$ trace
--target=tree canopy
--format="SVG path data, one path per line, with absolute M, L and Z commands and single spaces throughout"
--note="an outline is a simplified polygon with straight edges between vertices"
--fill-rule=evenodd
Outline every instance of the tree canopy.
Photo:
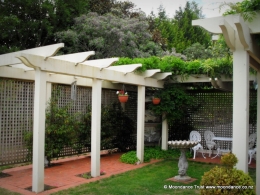
M 127 56 L 132 58 L 135 57 L 146 57 L 152 55 L 159 55 L 161 51 L 159 46 L 158 46 L 153 42 L 151 40 L 151 35 L 148 31 L 148 23 L 144 15 L 141 15 L 138 17 L 131 18 L 127 17 L 123 18 L 110 13 L 103 15 L 99 15 L 96 13 L 89 13 L 89 14 L 81 16 L 75 19 L 75 22 L 71 29 L 64 31 L 56 33 L 58 40 L 67 44 L 63 51 L 67 53 L 85 51 L 95 51 L 96 53 L 95 58 L 120 57 Z
M 83 0 L 69 0 L 65 1 L 61 0 L 44 0 L 46 1 L 38 0 L 9 0 L 7 1 L 0 1 L 0 54 L 10 52 L 17 50 L 27 49 L 46 45 L 55 43 L 53 33 L 57 31 L 64 30 L 71 26 L 73 22 L 73 18 L 80 15 L 88 10 L 88 5 L 87 1 Z

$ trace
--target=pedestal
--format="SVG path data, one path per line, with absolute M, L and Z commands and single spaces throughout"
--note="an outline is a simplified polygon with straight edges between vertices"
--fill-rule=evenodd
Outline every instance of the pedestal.
M 186 173 L 186 172 L 188 168 L 188 162 L 186 156 L 186 154 L 187 148 L 180 148 L 181 154 L 180 158 L 179 159 L 178 165 L 179 169 L 178 171 L 179 175 L 175 176 L 174 179 L 181 181 L 187 181 L 191 180 L 191 177 L 187 176 Z

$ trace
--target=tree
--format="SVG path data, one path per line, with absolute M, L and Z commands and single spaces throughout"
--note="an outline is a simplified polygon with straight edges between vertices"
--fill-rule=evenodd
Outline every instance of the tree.
M 179 7 L 179 10 L 176 11 L 175 14 L 173 22 L 175 26 L 174 30 L 175 34 L 173 44 L 176 49 L 177 52 L 182 52 L 188 47 L 195 43 L 199 43 L 207 48 L 207 47 L 210 43 L 211 38 L 209 33 L 205 30 L 199 27 L 193 27 L 192 24 L 192 20 L 203 18 L 201 8 L 199 8 L 197 3 L 193 1 L 191 2 L 187 1 L 187 2 L 184 8 Z
M 109 13 L 104 15 L 99 15 L 96 13 L 91 13 L 75 18 L 75 22 L 71 29 L 66 31 L 62 31 L 56 34 L 58 40 L 65 43 L 64 53 L 80 52 L 85 51 L 95 51 L 96 53 L 95 58 L 120 57 L 146 57 L 152 55 L 159 55 L 161 51 L 160 47 L 151 41 L 151 35 L 148 31 L 148 24 L 144 15 L 140 15 L 140 17 L 132 18 L 122 18 Z
M 191 47 L 186 48 L 183 52 L 186 56 L 189 59 L 187 60 L 203 59 L 211 58 L 212 56 L 211 51 L 206 49 L 205 46 L 204 46 L 199 43 L 195 43 L 190 46 Z
M 54 32 L 64 30 L 73 24 L 73 18 L 80 15 L 88 10 L 86 0 L 68 0 L 65 2 L 62 0 L 6 0 L 0 2 L 0 53 L 7 53 L 12 51 L 25 49 L 37 47 L 55 43 L 54 36 Z
M 91 12 L 95 12 L 99 14 L 100 15 L 104 15 L 108 13 L 112 13 L 115 15 L 123 17 L 128 17 L 132 18 L 135 17 L 139 17 L 141 11 L 137 9 L 135 9 L 136 5 L 133 3 L 129 1 L 125 1 L 109 0 L 89 0 L 89 8 Z

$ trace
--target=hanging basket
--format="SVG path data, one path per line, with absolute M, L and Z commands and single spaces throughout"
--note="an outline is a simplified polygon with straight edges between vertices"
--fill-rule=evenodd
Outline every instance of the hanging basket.
M 159 104 L 161 99 L 159 98 L 153 98 L 152 102 L 153 100 L 153 104 L 157 105 L 158 104 Z
M 128 101 L 128 97 L 130 96 L 126 95 L 118 95 L 118 98 L 121 103 L 124 103 Z

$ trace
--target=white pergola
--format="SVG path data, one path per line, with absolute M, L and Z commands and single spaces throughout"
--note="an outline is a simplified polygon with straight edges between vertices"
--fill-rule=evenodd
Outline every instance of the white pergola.
M 204 19 L 194 20 L 192 21 L 192 25 L 202 27 L 208 31 L 215 34 L 223 34 L 223 35 L 228 46 L 233 53 L 233 144 L 232 148 L 233 152 L 238 158 L 237 168 L 247 173 L 248 171 L 248 149 L 249 127 L 249 65 L 257 71 L 257 80 L 260 85 L 260 51 L 259 47 L 251 35 L 256 34 L 260 34 L 260 14 L 257 14 L 256 18 L 251 22 L 247 22 L 239 15 L 230 15 Z M 260 103 L 258 100 L 257 107 L 257 151 L 260 152 Z M 256 184 L 260 183 L 260 160 L 256 160 Z M 260 194 L 260 186 L 256 185 L 256 194 Z M 260 90 L 258 88 L 257 96 L 259 100 L 260 97 Z M 256 159 L 260 159 L 258 154 Z
M 144 138 L 145 94 L 145 87 L 163 88 L 164 79 L 172 73 L 160 73 L 160 69 L 148 70 L 143 73 L 136 73 L 132 72 L 143 65 L 138 64 L 115 66 L 110 66 L 119 58 L 114 58 L 94 60 L 87 60 L 90 56 L 96 53 L 92 51 L 58 56 L 55 56 L 59 49 L 63 47 L 64 43 L 52 45 L 0 55 L 0 77 L 30 80 L 35 80 L 34 112 L 33 125 L 33 163 L 32 186 L 32 191 L 37 193 L 44 190 L 44 154 L 45 132 L 45 114 L 46 102 L 51 96 L 51 83 L 55 83 L 70 84 L 76 80 L 78 85 L 92 87 L 92 113 L 91 136 L 91 176 L 96 177 L 100 175 L 100 146 L 101 94 L 102 88 L 119 89 L 119 85 L 125 84 L 136 85 L 138 94 L 137 119 L 137 156 L 143 163 L 144 155 Z M 168 132 L 167 121 L 165 120 L 162 125 L 162 149 L 168 149 Z

